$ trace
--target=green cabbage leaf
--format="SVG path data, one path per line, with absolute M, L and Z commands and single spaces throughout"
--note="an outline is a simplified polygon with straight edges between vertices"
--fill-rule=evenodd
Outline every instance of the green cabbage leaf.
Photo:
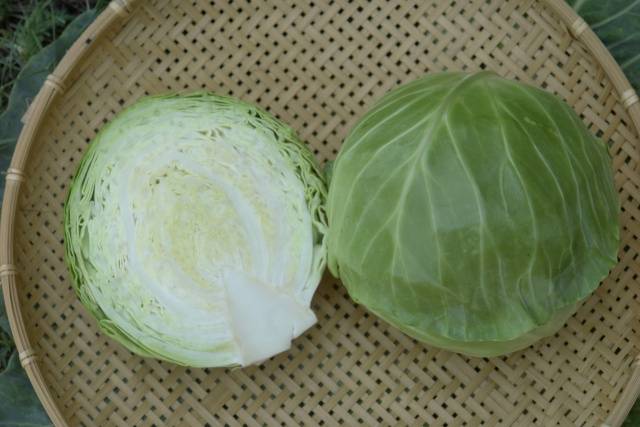
M 555 96 L 540 89 L 485 72 L 471 74 L 454 72 L 431 75 L 403 86 L 389 93 L 362 118 L 347 138 L 333 166 L 328 203 L 329 225 L 329 269 L 341 278 L 353 299 L 410 335 L 429 344 L 470 355 L 493 356 L 512 352 L 557 331 L 616 263 L 619 240 L 618 203 L 607 146 L 591 134 L 573 110 Z

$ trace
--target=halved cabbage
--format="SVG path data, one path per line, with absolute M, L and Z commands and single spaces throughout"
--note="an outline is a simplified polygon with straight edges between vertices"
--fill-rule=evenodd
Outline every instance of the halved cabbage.
M 65 242 L 66 260 L 81 301 L 98 320 L 102 330 L 134 352 L 190 366 L 242 366 L 261 361 L 290 347 L 290 342 L 317 321 L 309 305 L 325 265 L 326 253 L 325 184 L 308 149 L 298 140 L 293 131 L 262 110 L 237 100 L 207 93 L 149 97 L 126 109 L 99 132 L 87 151 L 74 178 L 65 209 Z
M 606 145 L 591 134 L 571 108 L 548 92 L 485 72 L 471 74 L 454 72 L 431 75 L 393 90 L 365 115 L 348 136 L 334 164 L 329 193 L 329 269 L 343 280 L 352 298 L 411 336 L 433 345 L 470 355 L 493 356 L 518 350 L 559 329 L 576 308 L 577 304 L 591 293 L 616 262 L 619 241 L 618 202 Z

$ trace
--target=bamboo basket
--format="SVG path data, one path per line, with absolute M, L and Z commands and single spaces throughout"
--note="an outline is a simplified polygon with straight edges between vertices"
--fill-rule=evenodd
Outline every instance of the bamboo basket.
M 593 32 L 562 0 L 298 1 L 293 0 L 251 1 L 120 0 L 112 2 L 68 52 L 31 105 L 6 180 L 0 228 L 0 272 L 5 303 L 21 361 L 55 426 L 367 425 L 492 426 L 620 426 L 640 391 L 638 300 L 640 187 L 638 141 L 640 104 L 623 73 Z M 295 342 L 291 350 L 257 366 L 241 370 L 190 369 L 136 356 L 101 334 L 74 294 L 63 260 L 62 207 L 70 180 L 89 141 L 114 114 L 143 95 L 202 88 L 238 97 L 262 106 L 292 126 L 311 146 L 321 163 L 334 157 L 346 133 L 373 101 L 392 88 L 422 74 L 444 70 L 489 70 L 543 87 L 568 101 L 594 133 L 609 143 L 621 203 L 622 241 L 619 264 L 559 333 L 523 351 L 493 359 L 469 358 L 418 343 L 354 304 L 338 282 L 326 275 L 312 303 L 320 322 Z

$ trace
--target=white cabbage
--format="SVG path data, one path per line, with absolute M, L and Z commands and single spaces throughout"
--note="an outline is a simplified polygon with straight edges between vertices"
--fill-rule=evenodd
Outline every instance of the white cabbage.
M 65 236 L 66 258 L 80 298 L 98 320 L 102 329 L 134 352 L 191 366 L 242 366 L 258 362 L 289 348 L 291 341 L 317 321 L 309 305 L 325 265 L 325 186 L 310 152 L 297 139 L 292 131 L 263 111 L 236 100 L 205 93 L 191 95 L 147 98 L 124 111 L 100 132 L 88 150 L 75 177 L 65 209 Z

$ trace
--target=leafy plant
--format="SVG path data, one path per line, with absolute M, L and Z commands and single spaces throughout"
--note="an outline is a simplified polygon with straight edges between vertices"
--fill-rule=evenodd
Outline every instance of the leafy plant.
M 81 14 L 71 23 L 56 41 L 52 43 L 30 58 L 13 83 L 6 109 L 0 116 L 0 170 L 7 170 L 18 137 L 22 126 L 21 118 L 26 111 L 29 104 L 35 97 L 46 78 L 71 45 L 79 36 L 82 32 L 93 20 L 98 12 L 92 9 Z M 4 175 L 0 175 L 0 197 L 4 190 Z
M 640 32 L 640 0 L 568 0 L 576 12 L 590 25 L 612 54 L 636 90 L 640 90 Z
M 640 0 L 610 0 L 606 1 L 596 0 L 566 0 L 574 9 L 591 27 L 609 50 L 623 70 L 636 91 L 640 91 Z M 625 427 L 633 427 L 640 426 L 640 402 L 634 407 L 624 424 Z
M 7 368 L 11 356 L 16 352 L 11 338 L 11 334 L 9 322 L 6 313 L 3 302 L 2 294 L 0 292 L 0 372 Z
M 51 0 L 22 2 L 14 1 L 4 1 L 0 7 L 0 109 L 5 108 L 8 101 L 9 91 L 18 72 L 24 67 L 28 60 L 53 40 L 57 39 L 61 32 L 76 15 L 71 7 L 62 7 Z
M 393 90 L 368 112 L 349 134 L 333 166 L 328 202 L 329 224 L 329 269 L 341 278 L 352 297 L 373 312 L 410 335 L 432 345 L 474 356 L 495 356 L 518 350 L 557 330 L 608 273 L 617 260 L 619 237 L 618 204 L 607 146 L 591 134 L 572 109 L 549 92 L 489 73 L 449 73 L 433 74 Z
M 37 396 L 36 396 L 28 379 L 19 364 L 17 354 L 14 352 L 10 358 L 7 367 L 0 374 L 0 426 L 12 427 L 21 426 L 37 427 L 44 426 L 51 426 L 51 423 L 42 408 Z
M 6 44 L 7 40 L 12 40 L 5 32 L 0 38 L 0 49 L 3 53 L 0 60 L 0 93 L 7 107 L 0 117 L 0 170 L 6 170 L 22 125 L 20 119 L 26 110 L 29 101 L 35 97 L 44 80 L 67 50 L 98 13 L 96 9 L 88 9 L 73 20 L 53 43 L 36 53 L 31 51 L 32 57 L 26 54 L 19 59 L 24 62 L 24 67 L 13 60 L 18 57 L 17 52 L 9 53 L 12 49 L 17 49 L 18 43 Z M 0 292 L 0 426 L 16 426 L 21 425 L 38 426 L 51 425 L 25 373 L 17 362 L 17 353 L 11 339 L 9 324 Z M 7 22 L 17 21 L 12 28 L 18 27 L 24 23 L 20 18 L 15 18 L 15 8 L 20 7 L 28 17 L 28 10 L 24 3 L 15 3 L 2 2 L 0 8 L 0 17 L 6 29 Z M 0 175 L 0 187 L 4 190 L 4 175 Z M 8 97 L 8 88 L 11 87 L 11 93 Z M 43 38 L 41 44 L 49 42 Z M 48 33 L 41 31 L 40 36 Z M 85 9 L 87 4 L 81 3 Z M 46 8 L 37 10 L 52 10 Z

